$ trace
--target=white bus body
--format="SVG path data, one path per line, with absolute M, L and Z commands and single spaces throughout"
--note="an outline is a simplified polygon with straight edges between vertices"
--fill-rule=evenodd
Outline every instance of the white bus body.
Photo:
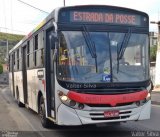
M 147 43 L 148 27 L 147 22 L 149 17 L 144 13 L 129 9 L 125 9 L 126 13 L 121 12 L 124 8 L 105 6 L 95 6 L 65 7 L 57 9 L 54 11 L 33 31 L 14 47 L 9 53 L 9 81 L 11 92 L 17 101 L 19 106 L 26 106 L 40 114 L 43 127 L 47 127 L 51 121 L 59 125 L 79 125 L 100 123 L 144 120 L 150 118 L 151 104 L 150 94 L 151 88 L 149 73 L 149 65 L 147 64 L 149 61 L 147 44 L 141 46 L 142 40 L 136 38 L 141 37 Z M 74 78 L 71 73 L 77 73 L 74 64 L 75 64 L 73 56 L 70 56 L 72 63 L 70 66 L 64 63 L 64 61 L 60 62 L 62 46 L 66 46 L 77 35 L 82 36 L 78 38 L 90 41 L 99 37 L 99 42 L 105 36 L 115 36 L 111 38 L 121 39 L 116 36 L 121 35 L 131 44 L 126 49 L 122 55 L 131 64 L 128 67 L 119 65 L 115 72 L 120 73 L 120 76 L 117 75 L 117 79 L 121 79 L 126 72 L 123 80 L 117 80 L 114 84 L 114 78 L 105 72 L 103 77 L 95 73 L 95 78 L 89 79 L 92 75 L 87 76 L 90 72 L 87 72 L 82 78 L 86 77 L 86 81 L 92 80 L 90 82 L 80 81 L 80 80 L 77 74 Z M 110 15 L 113 9 L 117 10 L 117 15 L 113 14 L 113 17 L 119 16 L 118 11 L 122 14 L 125 14 L 126 22 L 121 21 L 107 24 L 104 24 L 102 16 L 98 23 L 103 23 L 99 26 L 92 22 L 93 18 L 88 19 L 87 26 L 81 26 L 79 24 L 80 18 L 84 25 L 88 18 L 84 18 L 83 7 L 86 14 L 96 14 L 103 15 L 106 11 L 106 16 L 108 13 L 107 9 L 110 9 Z M 88 64 L 85 66 L 86 61 L 85 54 L 90 54 L 87 48 L 84 55 L 79 55 L 81 67 L 79 67 L 77 71 L 81 71 L 83 76 L 83 66 L 87 71 L 91 70 L 91 74 L 98 68 L 100 71 L 100 65 L 91 67 Z M 67 50 L 63 50 L 66 52 L 75 53 L 75 48 L 77 52 L 76 54 L 81 54 L 84 50 L 85 46 L 77 48 L 70 45 Z M 70 20 L 70 24 L 65 23 L 62 17 L 66 15 Z M 110 47 L 113 48 L 118 45 L 117 42 L 112 40 Z M 135 38 L 139 43 L 132 50 L 132 47 L 135 41 L 131 40 Z M 99 76 L 102 77 L 103 82 L 96 84 L 96 80 L 98 80 Z M 144 23 L 146 30 L 140 27 Z M 120 28 L 127 24 L 128 26 L 121 30 Z M 97 8 L 97 11 L 93 12 L 92 9 Z M 144 17 L 144 20 L 140 22 L 141 17 Z M 112 25 L 119 26 L 119 28 L 117 27 L 113 28 Z M 135 22 L 133 22 L 131 18 L 135 18 Z M 114 73 L 113 67 L 110 73 Z M 106 28 L 111 24 L 110 29 Z M 110 55 L 112 59 L 111 64 L 114 58 Z M 98 32 L 93 30 L 97 28 Z M 144 58 L 140 55 L 141 54 L 146 57 Z M 98 47 L 97 52 L 101 49 Z M 115 31 L 108 32 L 113 29 Z M 78 45 L 82 45 L 81 41 Z M 140 52 L 136 52 L 138 48 Z M 72 66 L 72 70 L 68 68 Z M 77 39 L 74 43 L 76 45 Z M 97 41 L 95 40 L 95 47 Z M 92 45 L 87 45 L 91 47 L 92 49 Z M 146 74 L 140 73 L 141 71 Z M 74 32 L 71 32 L 73 28 Z M 89 39 L 90 36 L 93 39 Z M 94 57 L 90 59 L 94 60 Z M 72 77 L 66 77 L 70 75 Z M 145 67 L 142 66 L 144 63 Z M 131 80 L 130 83 L 127 81 Z M 98 52 L 97 55 L 99 57 Z

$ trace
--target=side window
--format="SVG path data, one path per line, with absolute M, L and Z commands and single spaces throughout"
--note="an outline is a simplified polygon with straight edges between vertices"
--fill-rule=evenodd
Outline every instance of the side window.
M 33 56 L 34 52 L 32 51 L 34 51 L 33 46 L 34 48 L 33 43 L 33 38 L 32 38 L 29 43 L 30 44 L 30 48 L 29 61 L 29 67 L 32 68 L 34 67 L 34 60 Z
M 33 48 L 34 52 L 33 50 L 34 53 L 33 58 L 34 62 L 34 66 L 37 66 L 37 57 L 38 43 L 38 34 L 37 34 L 34 39 L 34 50 Z
M 15 55 L 15 51 L 13 54 L 13 64 L 14 68 L 13 66 L 15 72 L 16 68 L 16 64 Z
M 27 68 L 31 67 L 30 66 L 30 41 L 28 41 L 27 44 Z
M 13 53 L 11 53 L 10 60 L 10 70 L 11 72 L 14 71 L 13 68 L 14 65 L 13 60 Z
M 39 67 L 43 67 L 44 65 L 44 50 L 43 37 L 43 31 L 39 33 L 38 38 L 38 44 L 37 57 L 37 66 Z
M 19 51 L 19 70 L 22 70 L 22 48 L 20 46 Z
M 17 58 L 17 65 L 16 63 L 17 67 L 17 70 L 19 70 L 19 49 L 17 49 L 17 55 L 16 60 Z
M 8 69 L 10 73 L 11 71 L 11 56 L 9 54 L 8 66 Z
M 33 63 L 34 63 L 33 67 L 43 67 L 44 65 L 44 48 L 43 35 L 43 31 L 39 32 L 34 38 L 33 54 Z M 31 47 L 30 48 L 31 50 Z
M 39 51 L 41 51 L 40 54 L 40 58 L 41 60 L 40 59 L 41 63 L 40 61 L 42 68 L 44 65 L 44 48 L 43 48 Z

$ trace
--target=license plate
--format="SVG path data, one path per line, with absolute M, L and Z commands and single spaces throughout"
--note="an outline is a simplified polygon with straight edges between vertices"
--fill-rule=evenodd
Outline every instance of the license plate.
M 114 117 L 118 117 L 119 115 L 119 111 L 118 110 L 115 110 L 111 111 L 106 111 L 104 112 L 104 116 L 107 118 Z

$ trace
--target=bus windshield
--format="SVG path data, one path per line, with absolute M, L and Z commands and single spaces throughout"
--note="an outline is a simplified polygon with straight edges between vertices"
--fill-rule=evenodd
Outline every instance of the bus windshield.
M 67 81 L 81 83 L 95 83 L 126 82 L 135 82 L 144 81 L 149 78 L 149 74 L 148 61 L 149 63 L 148 54 L 148 35 L 146 34 L 131 33 L 127 40 L 127 44 L 123 44 L 125 38 L 128 33 L 114 32 L 88 32 L 88 36 L 86 37 L 83 31 L 60 31 L 60 42 L 59 53 L 57 74 L 58 79 L 63 81 Z M 88 45 L 91 41 L 92 45 Z M 94 56 L 92 55 L 94 52 Z M 96 57 L 96 62 L 95 60 Z

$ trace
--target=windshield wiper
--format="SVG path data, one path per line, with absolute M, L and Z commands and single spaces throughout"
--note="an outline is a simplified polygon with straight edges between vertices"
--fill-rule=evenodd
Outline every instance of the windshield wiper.
M 119 60 L 122 59 L 123 56 L 128 44 L 131 34 L 132 34 L 131 29 L 129 29 L 127 33 L 126 32 L 124 38 L 120 47 L 120 48 L 119 52 L 117 49 L 117 74 L 119 71 Z
M 97 74 L 98 70 L 97 59 L 96 50 L 95 43 L 93 42 L 89 32 L 87 29 L 88 28 L 84 25 L 83 24 L 83 29 L 82 33 L 84 37 L 86 44 L 93 59 L 94 58 L 95 58 L 96 72 Z

